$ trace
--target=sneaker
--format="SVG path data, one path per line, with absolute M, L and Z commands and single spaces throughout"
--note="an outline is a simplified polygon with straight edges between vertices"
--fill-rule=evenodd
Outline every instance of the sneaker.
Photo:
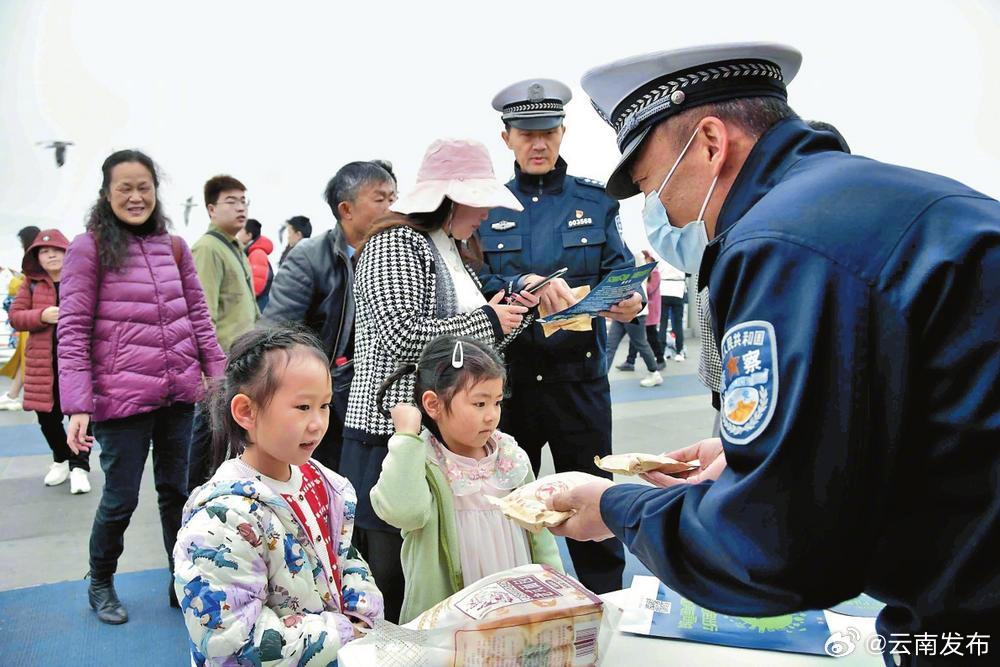
M 0 410 L 18 411 L 22 409 L 22 402 L 17 398 L 11 397 L 8 393 L 4 392 L 3 394 L 0 394 Z
M 645 387 L 652 387 L 664 384 L 663 383 L 663 379 L 661 375 L 658 371 L 654 371 L 645 378 L 640 381 L 640 386 Z
M 622 371 L 631 372 L 635 370 L 634 364 L 626 363 L 628 362 L 624 362 L 615 367 L 617 370 Z
M 78 494 L 89 493 L 91 489 L 88 477 L 88 471 L 81 468 L 76 468 L 71 470 L 69 474 L 70 482 L 70 488 L 71 494 Z
M 674 357 L 674 361 L 679 362 L 683 362 L 686 358 L 684 352 L 678 352 Z
M 62 484 L 68 479 L 70 474 L 68 460 L 61 463 L 51 463 L 49 470 L 44 479 L 45 486 L 56 486 Z

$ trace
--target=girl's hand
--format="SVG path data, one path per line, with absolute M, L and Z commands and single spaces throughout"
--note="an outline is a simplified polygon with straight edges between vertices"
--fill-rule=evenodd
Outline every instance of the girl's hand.
M 49 324 L 56 324 L 58 320 L 59 307 L 55 306 L 50 306 L 42 310 L 41 317 L 41 322 Z
M 85 413 L 71 415 L 67 436 L 67 444 L 74 454 L 78 454 L 82 451 L 89 451 L 93 444 L 94 440 L 93 436 L 87 435 L 87 431 L 90 421 L 90 415 Z
M 419 435 L 422 429 L 422 414 L 413 404 L 401 403 L 393 407 L 390 411 L 396 433 L 406 434 Z

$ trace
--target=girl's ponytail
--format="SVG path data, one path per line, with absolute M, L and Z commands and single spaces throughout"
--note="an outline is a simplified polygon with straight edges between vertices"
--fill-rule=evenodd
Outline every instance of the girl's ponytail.
M 424 425 L 440 438 L 435 423 L 424 410 L 421 398 L 426 391 L 434 391 L 447 407 L 456 393 L 463 388 L 484 380 L 506 377 L 506 370 L 502 360 L 492 347 L 478 340 L 463 336 L 443 335 L 433 339 L 426 344 L 417 363 L 408 362 L 401 364 L 383 383 L 376 396 L 376 405 L 380 414 L 389 419 L 391 406 L 384 406 L 385 396 L 389 388 L 408 375 L 415 374 L 412 401 L 423 415 Z
M 411 362 L 404 362 L 398 366 L 396 370 L 383 382 L 376 395 L 376 406 L 380 414 L 389 420 L 391 417 L 390 410 L 384 406 L 384 399 L 387 392 L 392 386 L 404 377 L 416 373 L 418 366 Z M 418 401 L 417 406 L 422 411 Z

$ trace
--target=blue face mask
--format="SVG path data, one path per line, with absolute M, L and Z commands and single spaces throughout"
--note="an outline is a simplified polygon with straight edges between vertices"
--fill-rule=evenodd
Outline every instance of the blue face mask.
M 653 247 L 667 263 L 687 273 L 697 273 L 700 267 L 702 257 L 708 242 L 704 219 L 704 214 L 717 182 L 718 176 L 714 178 L 702 206 L 697 220 L 692 221 L 679 228 L 671 225 L 667 212 L 661 200 L 660 195 L 698 133 L 696 129 L 666 176 L 660 188 L 650 193 L 646 198 L 642 216 L 647 237 Z

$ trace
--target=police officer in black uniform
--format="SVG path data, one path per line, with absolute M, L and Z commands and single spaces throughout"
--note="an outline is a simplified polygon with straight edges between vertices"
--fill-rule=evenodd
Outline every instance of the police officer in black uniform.
M 563 279 L 554 280 L 539 293 L 543 305 L 558 311 L 575 300 L 569 289 L 585 285 L 594 286 L 613 269 L 635 266 L 621 236 L 618 202 L 606 194 L 600 181 L 567 175 L 567 164 L 558 154 L 564 131 L 564 105 L 571 99 L 571 89 L 556 80 L 534 79 L 509 85 L 494 98 L 493 105 L 504 121 L 503 139 L 515 155 L 515 177 L 507 185 L 524 207 L 523 213 L 498 207 L 479 228 L 486 263 L 481 272 L 484 294 L 493 295 L 502 289 L 520 289 L 563 267 L 569 268 Z M 512 435 L 527 452 L 537 475 L 543 445 L 549 444 L 557 471 L 583 471 L 600 473 L 593 464 L 594 456 L 611 454 L 611 410 L 606 353 L 606 320 L 597 316 L 585 332 L 559 331 L 546 338 L 540 324 L 535 323 L 508 348 L 510 398 L 505 403 L 501 429 Z M 620 589 L 624 562 L 622 545 L 614 539 L 596 543 L 569 541 L 568 546 L 579 579 L 590 589 L 599 593 Z M 642 308 L 643 296 L 637 293 L 605 315 L 624 322 L 631 321 Z
M 721 437 L 669 455 L 701 462 L 696 484 L 663 478 L 655 488 L 596 480 L 550 498 L 552 508 L 577 512 L 555 532 L 585 540 L 616 534 L 661 581 L 698 604 L 732 616 L 777 616 L 805 609 L 823 609 L 864 592 L 886 604 L 864 649 L 881 646 L 886 664 L 917 667 L 977 663 L 1000 624 L 1000 297 L 1000 202 L 950 179 L 849 154 L 838 134 L 804 123 L 787 104 L 786 85 L 798 71 L 802 54 L 787 45 L 752 43 L 696 47 L 635 57 L 590 70 L 581 83 L 616 134 L 623 158 L 608 181 L 607 192 L 619 198 L 645 193 L 644 224 L 653 248 L 698 272 L 707 293 L 720 364 Z M 964 92 L 955 90 L 948 102 L 962 105 Z

